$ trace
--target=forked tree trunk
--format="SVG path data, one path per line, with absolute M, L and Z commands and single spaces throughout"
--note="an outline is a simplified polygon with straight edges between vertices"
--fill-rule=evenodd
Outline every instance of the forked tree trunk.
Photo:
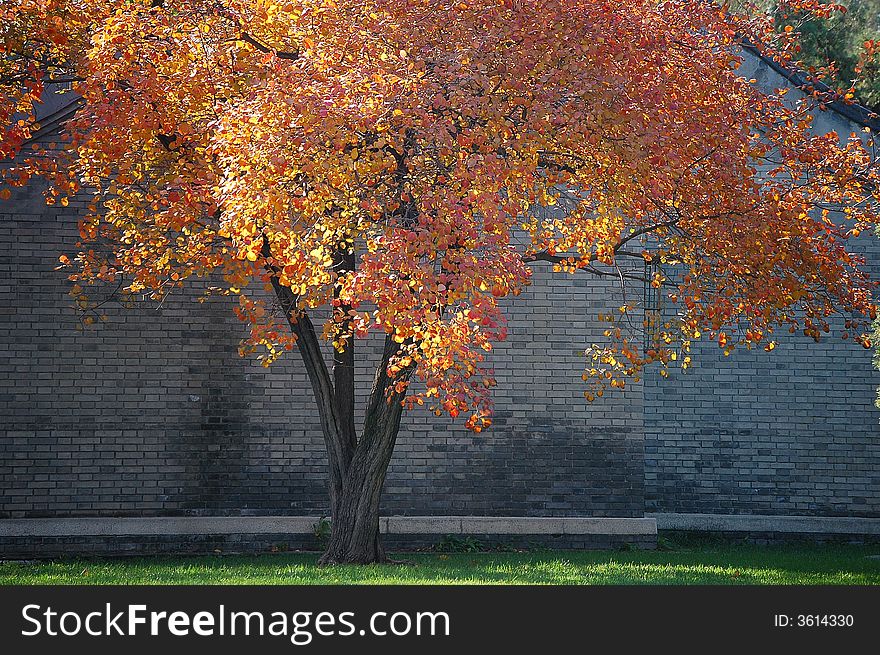
M 320 559 L 321 564 L 359 563 L 363 564 L 387 561 L 379 536 L 379 504 L 385 477 L 400 427 L 403 393 L 396 390 L 396 384 L 407 379 L 412 370 L 406 369 L 391 378 L 386 371 L 389 363 L 401 346 L 387 336 L 367 404 L 362 434 L 358 440 L 354 424 L 354 342 L 350 337 L 344 351 L 334 353 L 332 379 L 324 360 L 314 326 L 305 312 L 296 313 L 297 299 L 290 289 L 279 284 L 275 270 L 269 265 L 269 270 L 275 292 L 297 339 L 297 345 L 310 380 L 317 406 L 329 462 L 329 489 L 331 513 L 331 536 L 327 550 Z M 338 271 L 353 270 L 354 254 L 339 251 L 335 265 Z M 271 253 L 268 241 L 264 239 L 264 254 L 271 263 Z
M 399 411 L 397 411 L 398 418 L 384 417 L 371 433 L 362 434 L 357 451 L 348 468 L 341 495 L 331 518 L 331 537 L 326 551 L 319 561 L 323 564 L 352 563 L 378 563 L 386 560 L 379 533 L 379 505 L 387 468 L 390 461 L 399 426 Z
M 319 561 L 323 564 L 356 563 L 379 563 L 387 560 L 379 535 L 379 508 L 382 489 L 399 430 L 402 411 L 402 394 L 394 390 L 394 383 L 400 378 L 391 379 L 386 372 L 387 362 L 397 349 L 397 344 L 387 337 L 383 357 L 378 367 L 366 411 L 363 431 L 346 471 L 340 494 L 332 509 L 330 542 L 326 551 Z

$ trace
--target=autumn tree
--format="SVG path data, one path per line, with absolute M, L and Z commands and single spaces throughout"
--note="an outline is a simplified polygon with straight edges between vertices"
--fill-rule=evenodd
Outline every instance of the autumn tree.
M 206 278 L 235 300 L 235 310 L 248 327 L 241 350 L 258 354 L 267 365 L 288 350 L 299 350 L 314 391 L 328 455 L 332 535 L 323 563 L 384 561 L 378 530 L 380 492 L 405 408 L 425 404 L 481 430 L 490 425 L 492 376 L 483 358 L 505 336 L 504 317 L 538 265 L 571 274 L 642 280 L 675 304 L 674 316 L 633 318 L 633 307 L 606 317 L 608 342 L 592 347 L 584 366 L 588 399 L 639 375 L 646 364 L 688 366 L 690 343 L 706 337 L 728 351 L 736 346 L 773 348 L 773 333 L 783 328 L 819 338 L 835 314 L 844 314 L 849 335 L 856 339 L 873 311 L 870 282 L 846 240 L 877 220 L 879 196 L 870 136 L 811 133 L 812 110 L 826 98 L 767 94 L 737 74 L 741 38 L 784 63 L 795 57 L 785 32 L 701 0 L 414 0 L 5 0 L 1 7 L 0 113 L 5 185 L 22 185 L 37 174 L 50 179 L 47 201 L 64 204 L 73 193 L 90 198 L 75 256 L 63 257 L 78 296 L 94 296 L 102 284 L 123 285 L 129 293 L 159 296 L 195 278 Z M 66 124 L 60 151 L 32 144 L 34 104 L 61 82 L 71 85 L 80 109 Z M 355 425 L 354 363 L 359 341 L 373 332 L 384 336 L 384 348 L 360 426 Z M 810 12 L 831 12 L 817 2 L 801 2 Z

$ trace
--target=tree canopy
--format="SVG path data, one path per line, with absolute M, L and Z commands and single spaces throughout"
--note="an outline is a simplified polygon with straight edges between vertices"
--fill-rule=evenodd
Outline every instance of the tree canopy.
M 846 240 L 877 222 L 880 193 L 871 135 L 812 133 L 813 110 L 823 98 L 767 93 L 739 75 L 738 41 L 744 37 L 781 61 L 795 57 L 787 31 L 778 34 L 763 21 L 701 0 L 411 0 L 164 0 L 7 0 L 0 8 L 0 114 L 4 185 L 21 186 L 37 174 L 50 179 L 49 202 L 65 204 L 74 193 L 89 199 L 77 253 L 66 258 L 78 297 L 99 283 L 123 283 L 129 292 L 161 295 L 195 277 L 209 277 L 237 300 L 236 312 L 250 327 L 243 349 L 259 350 L 266 363 L 303 342 L 311 310 L 324 307 L 329 316 L 319 333 L 340 352 L 375 330 L 388 336 L 387 379 L 404 403 L 427 404 L 480 430 L 490 422 L 492 377 L 483 358 L 505 335 L 505 298 L 521 293 L 538 261 L 563 273 L 638 278 L 670 297 L 678 313 L 654 325 L 649 318 L 630 320 L 631 306 L 608 315 L 608 341 L 593 348 L 585 373 L 589 398 L 638 374 L 647 363 L 689 365 L 689 343 L 706 336 L 727 351 L 737 346 L 773 348 L 773 333 L 783 328 L 819 338 L 836 312 L 846 316 L 846 335 L 857 339 L 874 310 L 870 280 Z M 43 95 L 64 85 L 81 105 L 55 148 L 35 138 L 34 107 Z M 801 10 L 827 15 L 829 6 L 800 1 Z

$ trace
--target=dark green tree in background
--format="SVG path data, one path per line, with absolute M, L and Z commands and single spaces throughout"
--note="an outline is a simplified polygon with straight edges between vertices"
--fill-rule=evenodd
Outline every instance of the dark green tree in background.
M 818 19 L 799 12 L 790 11 L 785 0 L 758 0 L 752 3 L 734 0 L 734 8 L 766 13 L 775 19 L 775 30 L 783 33 L 788 25 L 795 32 L 801 49 L 799 56 L 805 68 L 825 69 L 833 64 L 836 70 L 826 82 L 831 86 L 847 88 L 855 81 L 855 101 L 875 111 L 880 110 L 880 62 L 875 58 L 862 61 L 866 42 L 880 41 L 880 0 L 838 0 L 847 11 L 834 11 L 827 19 Z

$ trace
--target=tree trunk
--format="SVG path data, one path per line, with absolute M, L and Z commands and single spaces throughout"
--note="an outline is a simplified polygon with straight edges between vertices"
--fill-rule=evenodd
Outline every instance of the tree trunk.
M 363 431 L 347 469 L 340 494 L 331 519 L 331 536 L 328 548 L 320 560 L 321 564 L 357 563 L 361 564 L 386 562 L 387 558 L 380 542 L 379 527 L 379 508 L 382 489 L 400 426 L 403 394 L 394 389 L 395 382 L 408 375 L 408 370 L 391 379 L 387 374 L 387 366 L 390 359 L 397 351 L 398 345 L 387 336 L 382 359 L 378 367 L 367 406 Z
M 343 352 L 334 352 L 332 377 L 325 363 L 315 329 L 307 314 L 297 309 L 297 298 L 290 289 L 279 284 L 272 260 L 269 240 L 264 237 L 263 249 L 274 290 L 294 334 L 314 393 L 328 457 L 330 475 L 329 488 L 331 515 L 331 537 L 327 550 L 319 561 L 323 564 L 374 563 L 387 561 L 379 536 L 379 504 L 386 473 L 393 451 L 400 425 L 404 393 L 396 389 L 397 383 L 409 379 L 412 369 L 406 369 L 391 377 L 387 371 L 389 362 L 401 347 L 387 335 L 382 358 L 377 369 L 367 406 L 362 434 L 358 440 L 354 425 L 354 344 L 351 336 Z M 339 271 L 353 270 L 354 254 L 339 251 L 333 266 Z
M 380 563 L 387 560 L 380 541 L 379 528 L 379 505 L 387 467 L 394 445 L 390 443 L 352 461 L 335 513 L 331 520 L 331 537 L 326 551 L 320 559 L 321 564 L 332 564 L 355 563 L 359 564 Z

